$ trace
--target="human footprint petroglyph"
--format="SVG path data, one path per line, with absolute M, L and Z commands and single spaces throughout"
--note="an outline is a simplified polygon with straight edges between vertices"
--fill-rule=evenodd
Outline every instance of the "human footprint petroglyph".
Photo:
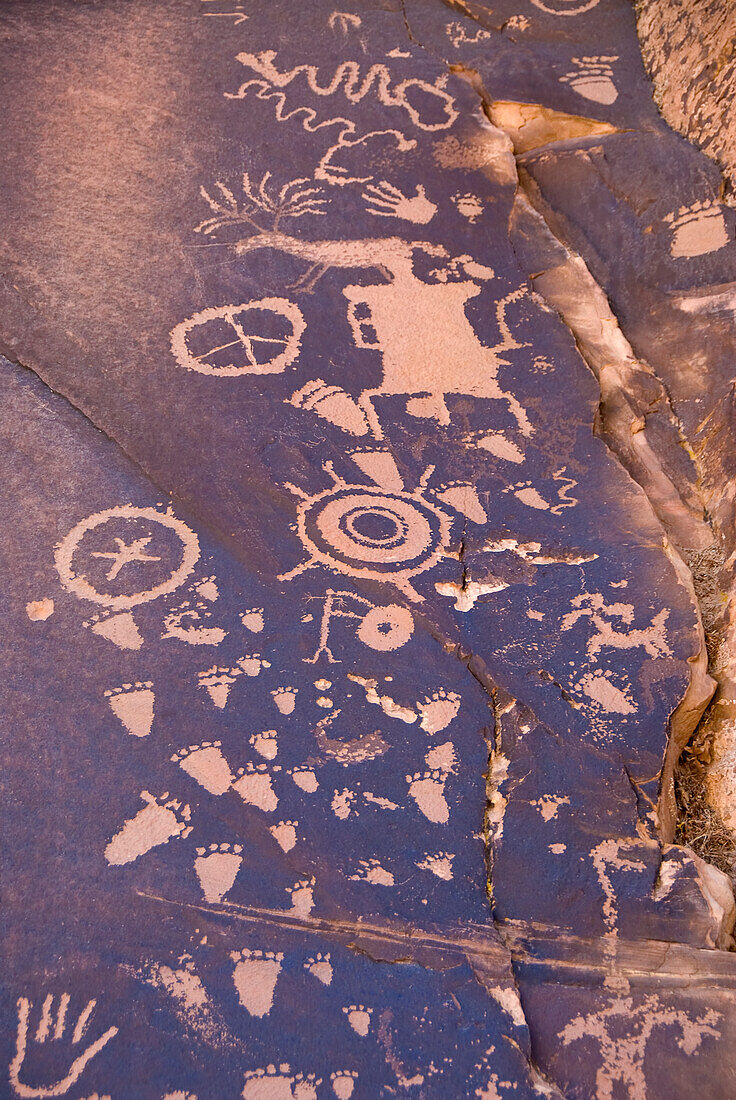
M 74 1021 L 70 1010 L 71 996 L 63 992 L 54 1007 L 54 994 L 48 994 L 43 1002 L 37 1027 L 34 1034 L 31 1027 L 33 1004 L 27 997 L 20 997 L 17 1004 L 18 1019 L 15 1053 L 9 1067 L 9 1079 L 15 1094 L 27 1100 L 65 1096 L 81 1077 L 86 1067 L 118 1033 L 118 1027 L 113 1025 L 92 1041 L 88 1041 L 87 1032 L 97 1003 L 95 999 L 90 1000 Z M 33 1057 L 35 1048 L 53 1041 L 57 1052 L 67 1051 L 66 1073 L 56 1081 L 40 1083 L 34 1081 Z

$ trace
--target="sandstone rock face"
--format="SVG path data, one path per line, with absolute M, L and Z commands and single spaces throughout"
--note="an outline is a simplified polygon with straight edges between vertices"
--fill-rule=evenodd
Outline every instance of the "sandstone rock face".
M 722 492 L 730 471 L 732 212 L 720 205 L 718 171 L 659 118 L 641 60 L 633 12 L 626 0 L 503 0 L 487 5 L 419 0 L 297 5 L 280 0 L 57 3 L 15 0 L 3 10 L 5 217 L 0 313 L 5 557 L 3 674 L 6 886 L 2 1041 L 10 1096 L 219 1098 L 678 1097 L 731 1095 L 736 1031 L 733 894 L 726 876 L 674 841 L 673 767 L 714 693 L 692 563 L 730 549 L 733 497 Z M 730 712 L 723 642 L 716 722 Z M 708 638 L 723 618 L 714 588 Z
M 736 34 L 736 12 L 731 5 L 711 0 L 705 3 L 673 2 L 657 3 L 652 0 L 637 0 L 638 21 L 637 26 L 645 62 L 654 82 L 656 98 L 666 120 L 673 128 L 687 136 L 721 166 L 733 186 L 736 175 L 736 127 L 732 107 L 736 81 L 736 53 L 734 49 Z

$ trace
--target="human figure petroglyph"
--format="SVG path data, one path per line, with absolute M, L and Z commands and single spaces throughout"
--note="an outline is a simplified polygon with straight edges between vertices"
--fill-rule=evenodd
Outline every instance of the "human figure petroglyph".
M 92 1042 L 81 1047 L 97 1003 L 95 999 L 90 1000 L 75 1020 L 73 1028 L 69 1012 L 70 994 L 62 993 L 54 1009 L 54 994 L 48 994 L 44 999 L 37 1029 L 29 1039 L 30 1024 L 33 1005 L 27 997 L 20 997 L 17 1003 L 18 1018 L 15 1054 L 9 1066 L 9 1079 L 15 1094 L 27 1100 L 33 1100 L 66 1095 L 81 1076 L 88 1064 L 118 1033 L 118 1026 L 111 1026 Z M 58 1044 L 66 1044 L 72 1061 L 65 1076 L 54 1082 L 46 1084 L 33 1084 L 30 1080 L 33 1070 L 27 1063 L 31 1061 L 33 1045 L 42 1045 L 51 1040 Z
M 307 262 L 308 268 L 292 289 L 310 292 L 328 269 L 376 270 L 386 282 L 343 287 L 346 313 L 356 347 L 381 353 L 382 377 L 378 386 L 361 391 L 356 404 L 346 392 L 318 378 L 303 386 L 288 400 L 297 408 L 306 407 L 353 435 L 384 435 L 372 400 L 382 395 L 407 395 L 407 413 L 448 426 L 451 418 L 444 398 L 451 393 L 505 401 L 522 435 L 529 436 L 532 430 L 527 414 L 516 397 L 498 384 L 498 369 L 507 363 L 500 353 L 527 346 L 513 338 L 505 317 L 509 306 L 527 295 L 525 287 L 512 291 L 496 303 L 496 322 L 501 340 L 490 347 L 481 343 L 466 313 L 467 302 L 478 296 L 495 272 L 466 255 L 452 257 L 443 245 L 395 237 L 345 240 L 304 240 L 282 230 L 282 220 L 325 214 L 325 196 L 305 178 L 291 180 L 277 191 L 267 171 L 257 186 L 245 172 L 242 178 L 243 200 L 237 199 L 231 189 L 218 180 L 211 192 L 201 187 L 201 193 L 213 213 L 194 230 L 208 236 L 241 224 L 253 229 L 252 235 L 230 243 L 238 257 L 262 250 L 277 250 Z M 300 310 L 286 299 L 275 298 L 204 310 L 176 326 L 171 335 L 172 352 L 183 367 L 214 375 L 279 373 L 296 361 L 305 325 Z M 421 185 L 411 197 L 384 179 L 362 192 L 369 213 L 426 225 L 437 209 Z M 417 252 L 444 262 L 429 274 L 434 283 L 419 278 L 413 269 Z M 260 312 L 272 315 L 268 325 L 256 320 Z M 277 331 L 273 327 L 273 315 L 281 316 Z
M 334 656 L 328 643 L 332 621 L 339 618 L 357 621 L 356 635 L 362 643 L 373 650 L 385 652 L 399 649 L 410 640 L 414 631 L 414 622 L 412 612 L 398 604 L 377 605 L 362 596 L 346 591 L 327 589 L 323 601 L 323 610 L 321 619 L 319 645 L 315 653 L 303 661 L 315 664 L 323 654 L 328 663 L 341 663 Z
M 407 412 L 416 417 L 434 419 L 441 425 L 450 425 L 450 414 L 444 398 L 451 393 L 505 401 L 522 435 L 531 436 L 532 426 L 523 407 L 514 395 L 502 388 L 497 379 L 498 369 L 507 362 L 499 353 L 525 346 L 514 338 L 505 319 L 508 307 L 528 294 L 525 287 L 512 291 L 496 303 L 496 319 L 501 340 L 490 347 L 481 343 L 466 313 L 466 303 L 482 292 L 482 282 L 494 277 L 492 271 L 467 256 L 451 258 L 445 246 L 395 237 L 354 240 L 304 240 L 279 232 L 261 232 L 240 241 L 233 247 L 239 257 L 266 248 L 296 256 L 310 265 L 301 287 L 311 289 L 328 268 L 376 269 L 387 282 L 343 287 L 343 294 L 348 301 L 347 315 L 356 347 L 381 353 L 383 376 L 378 386 L 362 391 L 357 400 L 376 439 L 384 438 L 372 399 L 387 395 L 408 395 Z M 431 283 L 421 280 L 414 272 L 414 256 L 416 252 L 446 260 L 468 277 Z
M 645 1097 L 648 1092 L 644 1063 L 648 1042 L 656 1028 L 679 1029 L 680 1037 L 676 1039 L 677 1046 L 688 1055 L 692 1055 L 700 1046 L 706 1037 L 719 1038 L 720 1032 L 716 1025 L 722 1016 L 712 1008 L 695 1018 L 685 1011 L 664 1005 L 657 995 L 648 995 L 637 1004 L 633 997 L 619 997 L 604 1007 L 585 1016 L 579 1015 L 564 1027 L 559 1036 L 564 1047 L 576 1042 L 593 1044 L 600 1053 L 601 1063 L 596 1073 L 595 1096 L 601 1100 L 611 1100 L 622 1093 L 615 1087 L 620 1084 L 629 1097 Z

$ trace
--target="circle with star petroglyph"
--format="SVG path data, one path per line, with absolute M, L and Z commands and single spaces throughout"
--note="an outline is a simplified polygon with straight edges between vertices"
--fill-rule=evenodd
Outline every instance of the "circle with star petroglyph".
M 80 597 L 115 610 L 126 610 L 172 592 L 188 577 L 199 558 L 200 550 L 196 534 L 174 516 L 153 509 L 123 505 L 94 514 L 76 524 L 55 550 L 55 564 L 64 588 Z
M 217 377 L 235 377 L 243 375 L 263 375 L 280 373 L 297 358 L 305 325 L 301 310 L 286 298 L 265 298 L 240 304 L 204 309 L 178 325 L 171 332 L 171 349 L 179 364 L 186 369 Z

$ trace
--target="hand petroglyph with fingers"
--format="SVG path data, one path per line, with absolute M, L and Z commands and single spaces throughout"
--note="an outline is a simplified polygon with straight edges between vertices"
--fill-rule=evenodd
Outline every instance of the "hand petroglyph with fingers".
M 382 180 L 375 184 L 369 184 L 362 195 L 369 213 L 376 216 L 401 218 L 416 224 L 426 224 L 431 221 L 438 209 L 435 203 L 428 199 L 423 185 L 418 185 L 414 196 L 408 197 L 386 180 Z
M 9 1080 L 16 1094 L 24 1098 L 40 1098 L 62 1096 L 77 1082 L 88 1064 L 117 1034 L 119 1029 L 112 1025 L 95 1040 L 80 1048 L 96 1005 L 96 999 L 90 1000 L 72 1025 L 68 1017 L 70 997 L 68 993 L 62 993 L 54 1010 L 54 994 L 48 994 L 44 999 L 37 1028 L 28 1041 L 33 1005 L 27 997 L 20 997 L 17 1003 L 18 1017 L 16 1051 L 9 1067 Z M 73 1057 L 65 1076 L 47 1084 L 30 1084 L 33 1075 L 32 1056 L 34 1048 L 48 1042 L 59 1043 L 58 1050 L 66 1049 L 68 1057 Z

